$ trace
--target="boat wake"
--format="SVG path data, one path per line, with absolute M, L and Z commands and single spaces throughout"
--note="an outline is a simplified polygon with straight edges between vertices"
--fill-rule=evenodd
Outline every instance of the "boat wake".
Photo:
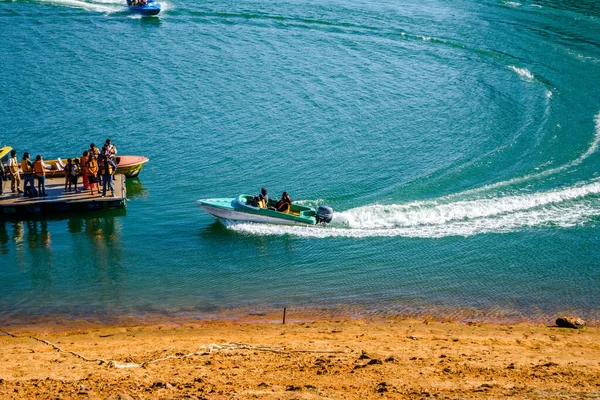
M 125 1 L 109 0 L 88 0 L 90 1 L 82 0 L 40 0 L 40 3 L 49 5 L 75 8 L 79 8 L 88 11 L 103 13 L 112 13 L 123 12 L 127 10 L 126 3 Z
M 433 200 L 387 205 L 370 205 L 335 213 L 332 223 L 326 226 L 276 226 L 263 224 L 241 223 L 227 223 L 229 229 L 239 232 L 262 235 L 289 235 L 320 238 L 329 237 L 389 237 L 393 236 L 427 238 L 436 238 L 452 236 L 468 236 L 490 233 L 507 233 L 526 229 L 565 228 L 582 225 L 600 219 L 600 178 L 570 186 L 546 191 L 526 193 L 508 196 L 496 195 L 484 195 L 483 191 L 533 179 L 545 177 L 580 164 L 597 150 L 600 139 L 600 113 L 595 118 L 595 135 L 587 150 L 578 158 L 562 166 L 538 173 L 501 182 L 478 189 L 474 189 Z
M 452 202 L 434 201 L 418 202 L 396 205 L 374 205 L 355 208 L 335 214 L 332 223 L 326 226 L 302 227 L 230 222 L 226 225 L 233 231 L 263 235 L 289 235 L 320 238 L 331 237 L 389 237 L 393 236 L 427 238 L 437 238 L 451 236 L 469 236 L 487 233 L 506 233 L 530 228 L 569 227 L 581 225 L 600 218 L 600 180 L 564 189 L 515 196 Z
M 40 3 L 55 6 L 61 6 L 82 9 L 88 11 L 108 14 L 129 12 L 125 0 L 120 1 L 118 0 L 40 0 Z M 162 13 L 173 8 L 170 2 L 160 1 Z M 134 17 L 139 17 L 141 16 L 130 14 Z

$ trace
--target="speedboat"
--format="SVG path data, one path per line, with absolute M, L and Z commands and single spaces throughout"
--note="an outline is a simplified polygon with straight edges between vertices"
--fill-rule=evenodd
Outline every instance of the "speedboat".
M 127 0 L 128 7 L 130 12 L 142 15 L 148 16 L 157 15 L 161 11 L 161 7 L 159 3 L 154 0 L 148 0 L 143 4 L 135 5 L 132 0 Z
M 197 204 L 209 214 L 217 218 L 229 220 L 275 224 L 294 225 L 314 225 L 320 223 L 327 223 L 331 222 L 333 215 L 333 211 L 330 207 L 324 206 L 319 206 L 317 210 L 313 208 L 292 203 L 289 212 L 279 212 L 273 209 L 256 207 L 250 204 L 254 196 L 242 194 L 235 198 L 227 198 L 205 199 L 197 200 Z
M 140 156 L 115 156 L 113 160 L 117 166 L 117 170 L 116 173 L 122 174 L 129 178 L 137 177 L 139 174 L 144 164 L 150 160 L 146 157 Z M 55 160 L 44 160 L 47 169 L 46 174 L 47 177 L 57 177 L 64 176 L 64 167 L 65 167 L 67 158 L 59 158 Z M 80 157 L 72 157 L 76 159 Z

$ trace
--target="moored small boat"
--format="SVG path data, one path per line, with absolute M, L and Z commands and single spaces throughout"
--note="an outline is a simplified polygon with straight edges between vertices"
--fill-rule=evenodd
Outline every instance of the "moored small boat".
M 139 174 L 144 164 L 150 160 L 146 157 L 140 156 L 115 156 L 113 160 L 117 166 L 117 170 L 116 173 L 122 174 L 129 178 L 137 177 Z M 68 158 L 59 159 L 53 160 L 43 160 L 47 168 L 46 175 L 48 177 L 53 177 L 64 176 L 64 166 L 66 163 Z
M 5 146 L 0 148 L 0 160 L 1 160 L 6 156 L 9 154 L 12 149 L 13 148 L 9 146 Z
M 160 13 L 161 9 L 161 4 L 153 0 L 141 1 L 137 3 L 131 0 L 127 0 L 128 7 L 130 12 L 142 15 L 149 16 L 156 15 Z
M 249 195 L 240 195 L 234 198 L 201 199 L 196 202 L 203 210 L 217 218 L 229 220 L 276 224 L 293 225 L 314 225 L 320 223 L 330 223 L 334 212 L 330 207 L 324 206 L 319 206 L 317 210 L 310 207 L 296 204 L 292 204 L 289 212 L 285 213 L 276 211 L 273 209 L 256 207 L 251 205 L 250 200 L 254 197 Z

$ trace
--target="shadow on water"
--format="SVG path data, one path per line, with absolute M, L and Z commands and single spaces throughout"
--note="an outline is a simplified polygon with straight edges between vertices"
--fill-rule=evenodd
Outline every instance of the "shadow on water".
M 256 249 L 261 253 L 269 254 L 268 247 L 282 249 L 289 251 L 293 250 L 294 238 L 287 235 L 277 236 L 265 236 L 239 232 L 229 229 L 221 221 L 215 221 L 200 230 L 198 236 L 204 240 L 215 241 L 220 241 L 228 245 L 237 245 L 248 246 Z
M 227 238 L 235 237 L 235 233 L 226 228 L 220 221 L 215 221 L 207 226 L 203 228 L 199 231 L 199 236 L 204 239 Z
M 157 27 L 161 26 L 162 23 L 160 18 L 156 16 L 144 16 L 139 19 L 140 23 L 143 27 Z

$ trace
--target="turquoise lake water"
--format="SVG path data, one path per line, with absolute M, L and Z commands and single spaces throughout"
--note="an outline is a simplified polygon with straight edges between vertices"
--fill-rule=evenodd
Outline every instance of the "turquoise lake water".
M 130 200 L 126 212 L 90 214 L 24 221 L 0 220 L 0 321 L 5 324 L 36 316 L 99 317 L 160 315 L 205 318 L 216 313 L 251 313 L 272 309 L 346 311 L 354 315 L 429 314 L 442 317 L 550 321 L 561 313 L 574 313 L 593 322 L 600 322 L 600 30 L 600 9 L 596 1 L 355 0 L 162 2 L 164 11 L 155 19 L 129 15 L 120 0 L 0 0 L 0 143 L 50 159 L 79 154 L 92 143 L 112 139 L 120 153 L 150 157 L 139 178 L 126 183 Z M 287 189 L 293 199 L 309 205 L 330 205 L 337 213 L 329 226 L 293 227 L 218 222 L 195 205 L 196 199 L 258 193 L 264 185 L 274 197 Z

